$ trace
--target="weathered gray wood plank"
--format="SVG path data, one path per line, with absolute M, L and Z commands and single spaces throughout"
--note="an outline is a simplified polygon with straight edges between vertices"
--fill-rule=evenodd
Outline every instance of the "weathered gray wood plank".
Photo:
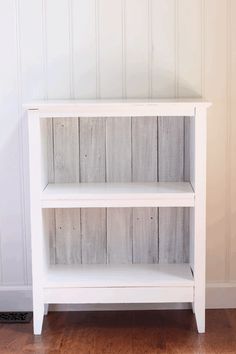
M 80 168 L 81 182 L 105 182 L 105 162 L 106 158 L 105 153 L 105 118 L 80 118 Z
M 57 118 L 53 119 L 54 165 L 54 180 L 56 183 L 79 182 L 79 133 L 78 118 L 67 118 L 65 119 Z M 81 263 L 81 250 L 80 221 L 79 212 L 71 209 L 55 209 L 55 234 L 56 252 L 55 261 L 59 264 Z
M 184 128 L 184 118 L 180 117 L 159 117 L 158 124 L 159 160 L 159 181 L 184 181 Z M 186 220 L 185 213 L 183 208 L 159 208 L 159 263 L 171 263 L 187 261 L 188 257 L 188 250 L 186 246 L 188 243 L 188 235 L 186 232 Z
M 189 182 L 190 180 L 190 161 L 191 163 L 190 154 L 190 119 L 192 118 L 188 117 L 185 117 L 184 120 L 184 181 Z
M 54 138 L 53 129 L 53 120 L 51 117 L 50 119 L 46 119 L 47 129 L 47 165 L 48 177 L 48 181 L 49 183 L 53 183 L 55 181 L 54 170 L 54 149 L 53 142 Z
M 56 264 L 72 264 L 81 263 L 81 245 L 80 222 L 80 209 L 56 209 L 56 221 L 55 219 L 56 227 Z
M 78 127 L 78 118 L 64 118 L 66 119 L 57 118 L 53 120 L 54 138 L 54 167 L 55 181 L 56 183 L 71 182 L 79 182 L 79 141 L 78 136 L 79 132 Z
M 56 250 L 55 229 L 55 210 L 53 209 L 43 209 L 43 223 L 44 231 L 45 243 L 46 247 L 45 251 L 47 258 L 49 264 L 55 264 L 56 262 Z
M 131 117 L 113 117 L 111 118 L 107 118 L 106 125 L 106 170 L 107 182 L 131 182 Z
M 132 213 L 131 209 L 123 208 L 111 208 L 107 210 L 107 262 L 112 264 L 117 263 L 132 263 Z
M 160 263 L 180 263 L 188 261 L 188 235 L 186 228 L 186 220 L 185 218 L 186 214 L 186 210 L 183 208 L 159 208 L 160 215 L 159 220 L 159 233 L 160 237 L 159 250 L 159 259 Z
M 116 117 L 114 118 L 107 118 L 106 127 L 106 170 L 107 182 L 131 182 L 131 117 Z M 109 209 L 108 207 L 107 212 L 107 247 L 108 251 L 107 258 L 110 263 L 132 263 L 132 236 L 131 232 L 132 210 L 131 208 L 119 208 Z
M 80 172 L 81 182 L 105 182 L 105 161 L 106 157 L 105 148 L 105 136 L 106 128 L 105 126 L 106 118 L 80 118 Z M 106 244 L 107 243 L 106 236 L 106 209 L 95 209 L 97 208 L 87 209 L 81 209 L 82 241 L 82 263 L 106 263 Z
M 133 263 L 158 263 L 158 208 L 134 208 L 133 211 Z
M 135 182 L 152 182 L 157 181 L 157 117 L 132 117 L 132 180 Z M 157 208 L 133 208 L 133 263 L 158 263 L 158 217 Z
M 183 181 L 184 177 L 184 118 L 180 117 L 159 117 L 158 122 L 158 132 L 159 154 L 159 181 Z
M 93 208 L 86 209 L 81 209 L 81 220 L 82 242 L 82 263 L 85 264 L 96 264 L 94 263 L 102 264 L 106 263 L 107 254 L 106 229 L 105 209 Z

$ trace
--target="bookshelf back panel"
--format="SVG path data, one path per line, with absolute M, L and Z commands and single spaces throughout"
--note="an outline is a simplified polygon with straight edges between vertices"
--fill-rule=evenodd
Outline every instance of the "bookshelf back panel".
M 48 182 L 122 182 L 189 181 L 189 168 L 190 164 L 189 147 L 189 117 L 123 117 L 93 118 L 59 118 L 47 119 L 42 123 L 47 125 L 47 160 Z M 50 243 L 50 255 L 51 263 L 63 264 L 70 263 L 132 263 L 163 263 L 188 262 L 189 256 L 189 208 L 113 208 L 111 209 L 63 209 L 47 210 L 51 215 L 48 226 Z

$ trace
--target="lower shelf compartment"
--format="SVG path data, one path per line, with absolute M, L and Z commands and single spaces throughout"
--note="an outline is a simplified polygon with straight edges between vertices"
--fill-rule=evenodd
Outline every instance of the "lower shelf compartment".
M 56 266 L 51 266 L 46 275 L 46 280 L 44 286 L 44 303 L 139 303 L 172 302 L 193 302 L 193 295 L 194 281 L 189 264 L 140 264 L 118 265 L 99 265 Z

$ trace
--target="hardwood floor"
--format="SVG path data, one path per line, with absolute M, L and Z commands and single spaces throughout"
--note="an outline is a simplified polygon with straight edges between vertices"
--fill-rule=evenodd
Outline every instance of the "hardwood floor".
M 185 354 L 195 353 L 199 354 L 210 353 L 224 354 L 236 353 L 236 310 L 207 310 L 206 323 L 207 330 L 206 334 L 197 334 L 194 317 L 190 310 L 163 311 L 95 312 L 52 312 L 45 318 L 42 336 L 32 336 L 32 324 L 0 324 L 0 353 L 31 353 L 42 354 L 46 353 L 89 354 L 106 354 L 110 353 L 129 354 L 150 354 L 163 353 L 170 354 L 174 353 Z

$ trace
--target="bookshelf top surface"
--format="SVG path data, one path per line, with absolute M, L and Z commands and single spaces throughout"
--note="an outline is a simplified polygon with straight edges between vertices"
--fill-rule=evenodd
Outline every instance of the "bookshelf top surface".
M 43 113 L 60 113 L 62 114 L 66 112 L 76 114 L 83 116 L 87 116 L 92 115 L 96 116 L 103 115 L 111 116 L 128 115 L 142 115 L 144 116 L 168 114 L 172 115 L 181 115 L 185 114 L 192 115 L 194 114 L 195 109 L 207 109 L 212 104 L 200 98 L 176 99 L 169 99 L 115 99 L 105 100 L 101 99 L 93 100 L 55 100 L 35 101 L 24 104 L 23 107 L 26 110 L 37 110 Z

